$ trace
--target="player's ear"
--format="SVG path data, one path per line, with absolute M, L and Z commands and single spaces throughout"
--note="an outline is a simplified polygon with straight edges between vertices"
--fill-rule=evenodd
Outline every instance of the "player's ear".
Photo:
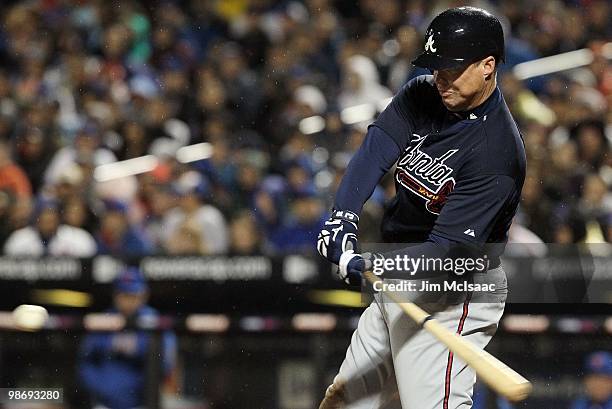
M 496 66 L 496 62 L 494 57 L 493 56 L 489 56 L 485 58 L 481 61 L 481 63 L 482 71 L 485 78 L 487 79 L 495 72 Z

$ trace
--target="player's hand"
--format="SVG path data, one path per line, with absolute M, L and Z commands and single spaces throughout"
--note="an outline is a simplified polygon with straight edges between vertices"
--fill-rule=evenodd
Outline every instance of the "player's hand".
M 345 252 L 351 250 L 356 252 L 358 248 L 357 243 L 358 224 L 359 218 L 355 213 L 349 211 L 335 210 L 329 220 L 325 222 L 325 225 L 318 236 L 317 243 L 317 249 L 320 254 L 333 264 L 339 265 L 341 255 Z
M 338 274 L 345 283 L 352 285 L 360 285 L 362 280 L 363 273 L 367 271 L 371 271 L 374 264 L 374 260 L 382 255 L 374 253 L 364 253 L 362 254 L 356 253 L 352 250 L 348 250 L 342 254 L 340 258 Z

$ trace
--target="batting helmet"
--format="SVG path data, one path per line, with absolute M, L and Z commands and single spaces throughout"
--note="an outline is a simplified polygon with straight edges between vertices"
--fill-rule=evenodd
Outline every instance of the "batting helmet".
M 471 63 L 490 55 L 494 56 L 497 62 L 503 61 L 505 56 L 503 31 L 500 21 L 492 14 L 482 9 L 473 7 L 460 7 L 447 10 L 435 17 L 428 27 L 425 38 L 426 42 L 423 53 L 412 63 L 417 66 L 433 70 L 437 70 L 454 68 Z

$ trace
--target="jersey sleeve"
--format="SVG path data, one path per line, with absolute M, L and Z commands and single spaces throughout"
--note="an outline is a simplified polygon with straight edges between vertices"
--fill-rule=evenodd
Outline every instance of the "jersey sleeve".
M 509 199 L 518 193 L 515 181 L 507 175 L 480 175 L 466 180 L 458 182 L 444 206 L 435 224 L 431 234 L 440 237 L 459 243 L 473 244 L 479 246 L 485 244 L 491 233 L 496 222 L 504 210 Z
M 397 160 L 400 155 L 400 151 L 393 139 L 380 128 L 370 127 L 363 143 L 351 160 L 343 177 L 335 197 L 334 208 L 340 210 L 349 210 L 359 215 L 362 207 L 371 195 L 380 180 Z
M 421 91 L 424 85 L 424 77 L 422 76 L 409 81 L 395 96 L 392 101 L 378 117 L 371 127 L 378 127 L 386 132 L 395 142 L 402 151 L 408 144 L 412 135 L 416 130 L 419 113 L 418 109 Z

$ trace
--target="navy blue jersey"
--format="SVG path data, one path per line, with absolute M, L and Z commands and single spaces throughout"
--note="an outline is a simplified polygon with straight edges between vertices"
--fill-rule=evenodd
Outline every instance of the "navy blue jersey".
M 383 241 L 413 243 L 462 243 L 480 245 L 506 242 L 508 230 L 519 203 L 525 175 L 526 160 L 522 137 L 498 88 L 484 103 L 470 112 L 452 113 L 445 108 L 434 84 L 432 76 L 420 76 L 407 83 L 369 129 L 364 143 L 351 161 L 336 196 L 335 208 L 351 210 L 358 213 L 380 179 L 393 165 L 397 164 L 394 176 L 397 194 L 385 211 L 382 223 Z
M 372 125 L 381 129 L 393 139 L 402 151 L 398 160 L 394 178 L 397 194 L 385 213 L 382 225 L 383 238 L 387 241 L 422 243 L 431 233 L 456 242 L 501 243 L 507 241 L 507 232 L 517 208 L 525 175 L 525 151 L 519 131 L 498 88 L 482 106 L 472 111 L 459 114 L 452 113 L 445 108 L 433 82 L 433 76 L 421 76 L 408 83 Z

